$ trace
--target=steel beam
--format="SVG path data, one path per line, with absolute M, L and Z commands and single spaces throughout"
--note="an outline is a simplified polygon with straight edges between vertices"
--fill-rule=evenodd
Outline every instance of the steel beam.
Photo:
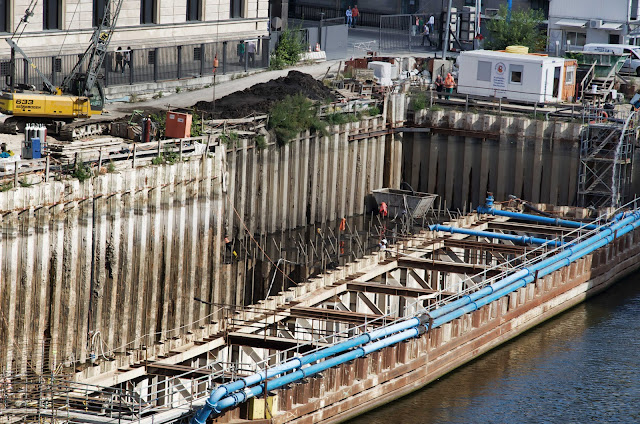
M 486 271 L 487 276 L 492 276 L 500 274 L 503 270 L 498 268 L 486 266 L 478 264 L 471 264 L 456 262 L 449 262 L 420 258 L 413 258 L 406 257 L 398 259 L 398 266 L 405 268 L 414 268 L 435 271 L 446 272 L 458 274 L 471 275 L 481 273 Z
M 350 312 L 331 309 L 304 307 L 292 307 L 289 312 L 291 317 L 317 319 L 321 320 L 348 323 L 359 325 L 367 323 L 373 325 L 382 325 L 385 320 L 382 320 L 383 315 L 373 314 L 368 314 L 356 312 Z M 387 317 L 386 322 L 392 321 L 396 319 L 396 317 Z M 373 320 L 377 320 L 374 322 L 370 322 Z
M 349 291 L 368 293 L 373 293 L 396 296 L 413 297 L 417 297 L 430 294 L 441 294 L 446 296 L 455 294 L 450 292 L 440 292 L 436 290 L 420 288 L 414 288 L 394 286 L 374 283 L 349 282 L 346 284 L 348 292 Z
M 293 348 L 299 347 L 301 353 L 321 347 L 329 346 L 329 344 L 323 343 L 319 343 L 315 341 L 295 339 L 288 339 L 283 337 L 267 336 L 256 334 L 250 334 L 233 332 L 228 334 L 228 340 L 229 344 L 251 347 L 255 348 L 270 349 L 281 351 Z

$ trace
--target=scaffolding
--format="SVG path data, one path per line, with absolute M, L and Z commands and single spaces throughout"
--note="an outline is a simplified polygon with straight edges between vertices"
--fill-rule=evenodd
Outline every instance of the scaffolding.
M 625 113 L 591 107 L 587 107 L 584 111 L 584 128 L 581 135 L 579 176 L 578 183 L 578 206 L 599 208 L 609 206 L 618 207 L 629 200 L 631 193 L 632 162 L 638 124 L 636 112 Z

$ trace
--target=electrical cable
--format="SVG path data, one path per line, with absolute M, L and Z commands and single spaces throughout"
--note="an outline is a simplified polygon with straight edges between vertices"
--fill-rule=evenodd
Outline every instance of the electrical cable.
M 59 52 L 57 56 L 61 56 L 62 51 L 68 34 L 69 32 L 70 26 L 73 21 L 80 3 L 80 0 L 77 0 L 76 6 L 73 13 L 70 21 L 66 31 L 65 32 L 64 37 L 61 44 Z M 108 3 L 104 7 L 109 7 L 110 2 L 106 2 Z

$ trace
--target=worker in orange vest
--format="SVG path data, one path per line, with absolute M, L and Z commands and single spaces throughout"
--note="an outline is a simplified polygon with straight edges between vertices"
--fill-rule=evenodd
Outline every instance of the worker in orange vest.
M 381 202 L 379 209 L 379 212 L 382 217 L 387 217 L 388 215 L 388 208 L 386 203 L 385 202 Z
M 444 82 L 445 91 L 448 95 L 449 94 L 453 93 L 453 90 L 456 85 L 455 81 L 451 73 L 447 73 L 447 75 Z M 444 99 L 449 100 L 450 96 L 446 95 Z

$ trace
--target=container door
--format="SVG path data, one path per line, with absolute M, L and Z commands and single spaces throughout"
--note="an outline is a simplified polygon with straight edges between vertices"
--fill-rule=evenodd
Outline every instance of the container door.
M 553 97 L 557 99 L 559 96 L 560 83 L 561 71 L 562 67 L 558 66 L 554 68 L 553 93 Z

